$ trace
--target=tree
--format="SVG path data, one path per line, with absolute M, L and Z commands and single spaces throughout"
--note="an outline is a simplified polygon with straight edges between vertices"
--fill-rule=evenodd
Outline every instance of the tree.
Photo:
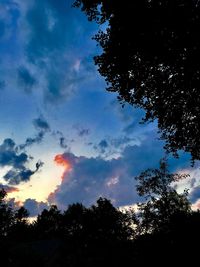
M 177 155 L 177 150 L 181 149 L 191 153 L 192 159 L 200 159 L 200 141 L 199 137 L 200 133 L 200 96 L 199 92 L 200 86 L 200 40 L 199 36 L 200 24 L 200 2 L 196 0 L 136 0 L 132 1 L 128 0 L 123 1 L 109 0 L 76 0 L 74 6 L 79 7 L 87 15 L 89 20 L 93 20 L 100 24 L 107 22 L 108 26 L 106 31 L 99 31 L 94 38 L 99 44 L 103 50 L 101 55 L 95 57 L 95 64 L 98 65 L 100 74 L 104 76 L 108 85 L 107 90 L 119 93 L 119 100 L 123 103 L 127 102 L 138 107 L 142 108 L 146 111 L 146 115 L 143 121 L 152 121 L 157 119 L 158 123 L 158 127 L 162 137 L 166 142 L 165 148 L 169 151 Z
M 22 223 L 22 224 L 27 222 L 27 218 L 29 215 L 29 211 L 28 213 L 27 209 L 22 206 L 22 207 L 19 208 L 15 213 L 15 219 L 17 223 Z
M 96 205 L 93 205 L 89 208 L 84 207 L 82 204 L 78 203 L 70 205 L 63 215 L 63 223 L 64 231 L 68 237 L 83 239 L 81 240 L 85 242 L 91 241 L 94 242 L 98 241 L 103 240 L 103 242 L 108 241 L 127 240 L 131 238 L 134 234 L 132 227 L 132 223 L 134 218 L 134 212 L 121 212 L 119 209 L 115 208 L 109 200 L 104 198 L 98 198 Z M 81 242 L 79 240 L 79 245 Z
M 5 237 L 8 235 L 10 228 L 12 225 L 14 221 L 14 214 L 12 208 L 6 203 L 5 199 L 7 195 L 6 191 L 3 189 L 1 189 L 0 192 L 0 238 Z
M 63 255 L 63 261 L 66 265 L 75 266 L 101 266 L 108 265 L 121 266 L 124 259 L 123 255 L 128 256 L 127 249 L 130 246 L 132 237 L 134 232 L 132 228 L 132 213 L 123 213 L 118 209 L 114 207 L 110 201 L 104 198 L 99 198 L 96 204 L 88 208 L 84 207 L 82 204 L 78 203 L 70 205 L 63 215 L 63 228 L 62 232 L 66 240 Z
M 45 209 L 42 211 L 40 215 L 38 215 L 36 222 L 35 221 L 34 226 L 37 236 L 39 236 L 39 238 L 52 238 L 56 236 L 60 233 L 60 228 L 62 216 L 61 212 L 57 207 L 56 205 L 51 205 L 50 209 L 49 210 Z
M 178 216 L 181 214 L 190 214 L 191 210 L 191 205 L 187 198 L 187 189 L 182 194 L 178 194 L 172 185 L 173 182 L 177 182 L 189 176 L 186 174 L 174 174 L 169 172 L 167 164 L 167 161 L 164 159 L 160 161 L 160 169 L 149 169 L 143 172 L 136 178 L 139 182 L 137 186 L 137 190 L 139 195 L 145 198 L 145 202 L 140 204 L 139 205 L 139 211 L 140 223 L 138 228 L 140 232 L 149 233 L 156 231 L 163 231 L 167 232 L 166 228 L 168 228 L 174 216 Z

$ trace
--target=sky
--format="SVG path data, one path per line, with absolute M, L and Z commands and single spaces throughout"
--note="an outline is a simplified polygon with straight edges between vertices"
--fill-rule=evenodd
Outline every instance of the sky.
M 115 93 L 110 93 L 105 90 L 106 86 L 104 79 L 99 75 L 93 60 L 94 56 L 101 53 L 100 49 L 92 38 L 99 28 L 96 24 L 88 21 L 84 14 L 79 10 L 71 7 L 73 1 L 69 0 L 0 0 L 0 188 L 4 187 L 8 193 L 8 200 L 14 205 L 24 205 L 29 211 L 31 216 L 35 216 L 43 209 L 54 203 L 61 209 L 66 209 L 69 204 L 76 202 L 81 202 L 85 205 L 91 205 L 100 197 L 108 197 L 116 207 L 121 207 L 134 204 L 140 201 L 135 189 L 136 182 L 134 177 L 140 174 L 144 169 L 158 167 L 159 161 L 164 156 L 163 141 L 159 140 L 156 122 L 143 125 L 139 123 L 145 113 L 127 104 L 122 108 Z M 180 153 L 180 159 L 175 159 L 169 155 L 169 164 L 172 171 L 185 172 L 192 176 L 177 187 L 182 190 L 186 187 L 190 189 L 190 198 L 195 209 L 200 207 L 200 183 L 199 162 L 191 167 L 189 154 Z M 102 30 L 107 26 L 103 25 Z

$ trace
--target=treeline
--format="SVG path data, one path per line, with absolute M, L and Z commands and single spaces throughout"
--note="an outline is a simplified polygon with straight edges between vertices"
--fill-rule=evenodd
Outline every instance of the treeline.
M 0 242 L 1 266 L 98 266 L 146 266 L 144 265 L 165 266 L 172 265 L 176 263 L 178 266 L 186 263 L 190 266 L 195 261 L 199 251 L 198 246 L 200 234 L 200 211 L 192 211 L 191 206 L 187 197 L 187 190 L 179 195 L 170 184 L 186 177 L 186 175 L 176 174 L 169 173 L 166 161 L 161 161 L 159 169 L 151 169 L 147 170 L 137 177 L 138 182 L 137 191 L 142 198 L 137 211 L 131 209 L 124 211 L 114 207 L 109 200 L 103 198 L 99 198 L 96 203 L 90 207 L 86 207 L 79 203 L 69 205 L 65 211 L 61 211 L 54 205 L 48 209 L 44 209 L 34 222 L 29 223 L 28 218 L 28 212 L 23 206 L 17 210 L 12 209 L 5 201 L 6 193 L 3 189 L 0 192 Z

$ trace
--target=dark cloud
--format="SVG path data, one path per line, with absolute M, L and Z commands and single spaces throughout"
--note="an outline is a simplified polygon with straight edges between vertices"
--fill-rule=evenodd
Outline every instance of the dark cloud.
M 36 165 L 36 169 L 34 170 L 27 169 L 25 166 L 21 166 L 17 168 L 13 168 L 6 173 L 3 178 L 11 184 L 16 185 L 22 182 L 26 182 L 30 180 L 31 176 L 37 172 L 43 165 L 43 163 L 39 162 L 37 162 Z
M 27 198 L 23 203 L 23 207 L 24 207 L 28 210 L 29 214 L 29 217 L 35 217 L 39 214 L 45 209 L 48 209 L 49 207 L 48 202 L 38 201 L 35 199 Z M 19 209 L 22 205 L 22 203 L 18 201 L 17 202 L 15 198 L 8 198 L 7 201 L 8 204 L 15 210 Z
M 107 148 L 109 146 L 107 141 L 105 139 L 99 142 L 99 147 L 101 147 L 103 149 Z
M 68 204 L 75 202 L 81 202 L 86 205 L 90 205 L 90 204 L 95 202 L 96 199 L 102 195 L 113 199 L 113 194 L 112 196 L 110 189 L 109 191 L 107 185 L 112 177 L 117 176 L 117 169 L 113 168 L 114 162 L 107 162 L 100 158 L 95 158 L 77 157 L 70 153 L 66 153 L 62 155 L 66 160 L 70 162 L 73 168 L 72 172 L 66 172 L 63 180 L 61 186 L 58 187 L 56 191 L 49 196 L 49 202 L 56 202 L 61 208 L 65 209 Z
M 97 150 L 100 154 L 104 154 L 107 150 L 109 147 L 108 141 L 107 141 L 104 139 L 100 141 L 98 145 L 94 145 L 94 149 Z
M 0 166 L 4 167 L 5 166 L 11 166 L 18 169 L 19 167 L 19 169 L 25 165 L 28 161 L 28 155 L 24 153 L 17 153 L 15 144 L 13 140 L 8 138 L 3 141 L 2 145 L 0 145 Z
M 194 203 L 198 200 L 200 199 L 200 186 L 193 188 L 190 193 L 189 196 L 190 201 L 193 203 Z
M 140 143 L 136 138 L 124 136 L 120 136 L 122 137 L 114 138 L 109 137 L 106 139 L 102 139 L 98 144 L 93 146 L 93 147 L 97 153 L 98 152 L 101 156 L 109 157 L 120 153 L 128 146 L 132 146 L 134 144 L 138 144 Z
M 37 131 L 38 131 L 36 135 L 33 137 L 28 137 L 25 142 L 25 143 L 18 146 L 19 150 L 22 150 L 29 146 L 33 145 L 34 144 L 38 144 L 42 142 L 44 137 L 46 133 L 51 131 L 50 127 L 47 121 L 42 117 L 42 116 L 38 118 L 33 120 L 33 124 Z
M 61 1 L 49 0 L 43 1 L 32 1 L 32 4 L 26 9 L 25 20 L 24 22 L 28 28 L 29 34 L 26 35 L 26 44 L 25 48 L 28 62 L 34 66 L 37 70 L 39 78 L 43 79 L 44 89 L 44 93 L 45 99 L 51 102 L 63 101 L 67 97 L 72 95 L 79 84 L 95 76 L 90 74 L 95 73 L 95 67 L 91 64 L 88 63 L 93 61 L 93 55 L 91 55 L 91 51 L 96 50 L 96 45 L 89 39 L 92 35 L 93 31 L 96 26 L 91 24 L 88 28 L 88 22 L 84 15 L 70 6 L 73 1 L 59 0 Z M 25 74 L 26 78 L 24 79 L 32 82 L 26 72 Z M 88 42 L 93 43 L 89 45 L 92 48 L 88 50 Z
M 136 193 L 135 186 L 136 182 L 134 178 L 136 176 L 142 171 L 148 168 L 156 168 L 159 164 L 158 160 L 164 156 L 164 152 L 162 148 L 162 143 L 157 140 L 148 138 L 141 145 L 127 146 L 121 154 L 121 156 L 115 159 L 108 160 L 98 157 L 94 158 L 78 157 L 71 153 L 64 153 L 62 156 L 69 162 L 72 167 L 71 171 L 67 171 L 65 172 L 61 183 L 55 191 L 49 195 L 49 202 L 55 203 L 64 210 L 68 204 L 75 202 L 81 202 L 86 205 L 89 205 L 95 202 L 98 197 L 102 196 L 111 199 L 116 206 L 130 205 L 141 200 Z M 184 167 L 188 162 L 188 157 L 183 157 L 182 160 L 168 160 L 172 171 L 177 169 L 173 166 Z
M 80 131 L 78 133 L 79 136 L 81 137 L 89 135 L 90 131 L 89 129 L 80 129 Z
M 42 167 L 43 163 L 39 161 L 36 164 L 36 168 L 35 170 L 31 170 L 26 167 L 26 166 L 29 162 L 31 158 L 25 153 L 20 153 L 19 150 L 19 146 L 16 146 L 15 142 L 12 139 L 8 138 L 3 141 L 3 142 L 0 146 L 0 167 L 3 167 L 8 166 L 12 168 L 2 177 L 10 184 L 18 184 L 21 182 L 25 182 L 29 180 L 30 180 L 31 176 L 36 172 Z
M 27 198 L 23 204 L 24 207 L 29 211 L 29 215 L 30 217 L 34 217 L 41 213 L 44 209 L 48 209 L 49 206 L 48 205 L 46 202 L 39 202 L 34 199 L 29 198 L 28 200 Z
M 59 2 L 50 0 L 46 0 L 44 1 L 35 1 L 31 7 L 28 11 L 26 15 L 27 22 L 31 30 L 31 33 L 28 45 L 27 44 L 27 49 L 29 60 L 35 63 L 36 62 L 41 59 L 45 56 L 56 51 L 63 51 L 65 45 L 67 40 L 67 35 L 64 31 L 65 27 L 64 26 L 68 25 L 67 7 L 68 7 L 67 1 L 61 0 Z
M 42 117 L 42 116 L 38 118 L 33 120 L 33 123 L 36 129 L 40 131 L 45 132 L 50 131 L 50 127 L 47 121 Z
M 8 138 L 4 140 L 2 145 L 0 147 L 0 152 L 1 150 L 5 150 L 12 151 L 14 149 L 15 145 L 15 143 L 12 139 Z
M 23 167 L 24 168 L 17 169 L 13 169 L 9 171 L 4 175 L 4 179 L 10 183 L 11 184 L 19 184 L 21 182 L 25 182 L 29 180 L 30 178 L 34 173 L 34 171 L 32 171 Z
M 0 183 L 0 189 L 4 189 L 7 193 L 17 192 L 20 190 L 17 188 L 12 186 L 6 185 Z
M 89 135 L 90 133 L 90 129 L 86 128 L 84 128 L 81 126 L 77 124 L 78 125 L 74 125 L 73 127 L 76 131 L 78 136 L 80 137 L 84 137 Z
M 36 84 L 37 83 L 36 80 L 30 72 L 26 67 L 21 66 L 21 67 L 18 68 L 18 79 L 19 85 L 23 87 L 26 90 L 24 91 L 31 92 L 32 90 L 32 89 Z
M 34 138 L 30 138 L 32 137 L 27 138 L 24 144 L 19 145 L 19 149 L 23 150 L 24 149 L 27 147 L 32 145 L 36 143 L 39 144 L 41 142 L 42 142 L 44 135 L 44 133 L 43 132 L 39 132 Z
M 64 137 L 60 137 L 59 141 L 60 147 L 65 149 L 69 146 L 66 144 L 66 139 Z
M 126 146 L 131 144 L 132 142 L 137 143 L 137 142 L 136 138 L 132 138 L 125 136 L 123 136 L 119 138 L 114 138 L 110 140 L 112 141 L 110 141 L 112 146 L 116 148 L 124 148 Z
M 45 163 L 39 160 L 36 164 L 36 171 L 38 171 L 44 164 Z
M 17 42 L 16 26 L 19 15 L 19 10 L 16 1 L 8 0 L 10 1 L 5 0 L 1 0 L 0 3 L 0 48 L 1 52 L 5 53 L 4 56 L 7 53 L 12 53 L 15 49 L 14 44 L 18 43 Z M 1 61 L 2 59 L 4 57 L 1 57 Z
M 66 149 L 69 148 L 68 143 L 69 141 L 66 139 L 61 131 L 53 131 L 52 134 L 55 138 L 59 140 L 59 144 L 62 149 Z
M 119 160 L 115 159 L 108 161 L 101 158 L 95 158 L 77 157 L 73 155 L 68 153 L 63 155 L 66 159 L 73 158 L 72 171 L 65 173 L 64 179 L 63 179 L 61 184 L 54 193 L 50 194 L 49 201 L 58 204 L 59 207 L 65 209 L 68 204 L 75 202 L 81 202 L 85 205 L 90 205 L 95 202 L 97 198 L 101 197 L 106 197 L 112 200 L 114 204 L 118 206 L 131 204 L 139 200 L 139 199 L 135 191 L 135 181 L 132 176 L 130 172 L 127 172 L 127 166 Z

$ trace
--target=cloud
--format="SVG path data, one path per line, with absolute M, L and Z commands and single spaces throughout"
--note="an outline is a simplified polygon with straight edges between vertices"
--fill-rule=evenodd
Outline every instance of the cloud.
M 4 56 L 1 60 L 1 72 L 6 89 L 13 87 L 24 90 L 29 93 L 31 92 L 38 98 L 43 97 L 47 102 L 56 103 L 64 102 L 68 98 L 74 96 L 74 92 L 81 87 L 88 85 L 88 81 L 92 81 L 97 84 L 96 68 L 93 63 L 93 57 L 98 50 L 95 42 L 91 40 L 97 26 L 88 22 L 86 17 L 78 10 L 71 7 L 73 0 L 47 0 L 39 1 L 31 0 L 27 1 L 19 0 L 11 0 L 0 3 L 0 51 Z
M 66 153 L 62 154 L 62 158 L 71 163 L 71 169 L 62 175 L 62 181 L 55 191 L 50 194 L 48 199 L 50 203 L 56 203 L 60 208 L 65 209 L 67 205 L 76 202 L 80 202 L 88 206 L 95 202 L 100 196 L 108 198 L 117 206 L 130 205 L 142 200 L 138 196 L 135 189 L 136 182 L 134 178 L 136 176 L 142 171 L 148 168 L 156 168 L 159 164 L 158 160 L 164 156 L 161 142 L 157 140 L 153 140 L 148 138 L 140 145 L 127 146 L 118 158 L 114 158 L 109 160 L 99 157 L 94 157 L 90 158 L 81 156 L 77 156 L 71 153 Z M 180 160 L 169 160 L 173 172 L 177 168 L 182 168 L 188 161 L 188 157 L 184 157 Z
M 29 211 L 29 215 L 30 217 L 34 217 L 41 213 L 44 209 L 48 209 L 49 206 L 48 205 L 46 202 L 38 202 L 37 200 L 29 198 L 24 201 L 23 206 Z
M 34 138 L 28 137 L 30 138 L 27 138 L 24 144 L 19 145 L 19 149 L 22 150 L 29 146 L 30 146 L 36 143 L 38 144 L 39 143 L 43 140 L 44 134 L 43 132 L 39 132 Z
M 37 172 L 40 168 L 41 166 L 42 168 L 43 163 L 38 162 L 37 161 L 35 170 L 31 170 L 26 168 L 25 166 L 21 166 L 17 168 L 13 168 L 6 173 L 3 178 L 10 184 L 14 184 L 16 185 L 22 182 L 26 182 L 30 180 L 31 176 Z
M 15 143 L 12 139 L 8 138 L 3 141 L 2 145 L 0 145 L 0 166 L 4 167 L 5 166 L 12 166 L 15 168 L 19 168 L 19 169 L 24 166 L 24 164 L 28 162 L 28 155 L 24 153 L 17 153 L 16 150 Z
M 66 144 L 66 139 L 64 137 L 60 137 L 59 140 L 60 147 L 65 149 L 69 146 Z
M 196 186 L 198 187 L 194 187 L 191 191 L 189 197 L 190 201 L 193 203 L 194 203 L 198 200 L 200 199 L 200 186 Z
M 100 154 L 99 155 L 106 157 L 106 158 L 119 156 L 122 151 L 128 146 L 131 146 L 137 144 L 138 146 L 141 142 L 141 141 L 134 137 L 121 136 L 121 137 L 114 138 L 112 137 L 107 137 L 106 139 L 102 139 L 96 146 L 96 143 L 93 147 L 96 152 Z
M 89 135 L 90 131 L 89 129 L 80 129 L 80 131 L 78 133 L 79 136 L 81 137 Z
M 35 86 L 37 82 L 36 80 L 27 68 L 23 66 L 22 66 L 18 68 L 18 82 L 20 86 L 24 87 L 25 91 L 30 92 L 31 92 L 33 87 Z
M 15 187 L 3 184 L 0 183 L 0 189 L 4 189 L 7 193 L 18 192 L 19 192 L 19 189 Z
M 97 148 L 98 149 L 99 148 L 100 149 L 100 153 L 105 153 L 106 150 L 109 146 L 108 142 L 104 139 L 105 140 L 101 140 L 98 145 Z
M 106 197 L 112 200 L 114 204 L 118 206 L 131 204 L 139 199 L 135 191 L 135 182 L 131 173 L 127 171 L 127 166 L 119 159 L 114 159 L 107 161 L 101 158 L 96 158 L 76 157 L 74 154 L 66 153 L 62 155 L 66 160 L 73 159 L 72 170 L 68 172 L 62 177 L 62 181 L 60 186 L 50 195 L 48 199 L 50 203 L 55 203 L 61 208 L 65 209 L 68 204 L 75 202 L 80 202 L 86 205 L 90 205 L 95 202 L 97 198 L 101 197 Z
M 50 0 L 46 0 L 38 2 L 36 0 L 31 6 L 26 15 L 27 22 L 30 28 L 30 38 L 27 47 L 28 56 L 30 61 L 35 62 L 43 59 L 47 55 L 56 51 L 63 51 L 65 45 L 67 41 L 68 34 L 62 31 L 66 28 L 62 26 L 68 25 L 70 19 L 66 16 L 68 4 L 66 0 L 60 0 L 59 2 Z
M 78 125 L 74 125 L 73 128 L 77 131 L 77 135 L 80 137 L 84 137 L 89 135 L 90 133 L 90 129 L 88 128 L 84 128 L 77 124 Z
M 68 148 L 69 150 L 69 146 L 68 144 L 70 141 L 65 138 L 62 132 L 57 130 L 58 131 L 54 131 L 52 132 L 52 136 L 54 136 L 57 140 L 58 138 L 59 144 L 61 148 L 66 150 Z
M 45 132 L 50 131 L 50 127 L 47 121 L 46 121 L 42 116 L 38 118 L 33 120 L 33 123 L 36 129 L 38 129 L 40 131 Z
M 3 176 L 3 179 L 7 181 L 10 184 L 20 184 L 18 183 L 29 181 L 32 175 L 38 171 L 43 164 L 40 160 L 36 164 L 36 168 L 35 170 L 31 170 L 25 166 L 29 163 L 29 162 L 31 158 L 25 153 L 20 153 L 18 147 L 12 139 L 8 138 L 3 141 L 3 142 L 0 146 L 0 167 L 3 167 L 8 166 L 12 168 Z
M 81 82 L 95 76 L 90 74 L 95 71 L 95 67 L 93 65 L 89 67 L 88 61 L 92 61 L 91 49 L 88 50 L 88 41 L 92 35 L 94 25 L 90 25 L 90 27 L 85 27 L 88 23 L 83 14 L 71 7 L 73 1 L 59 0 L 61 1 L 47 0 L 43 1 L 31 1 L 31 4 L 26 6 L 24 10 L 25 14 L 21 18 L 21 24 L 26 26 L 22 28 L 24 30 L 23 34 L 26 41 L 25 50 L 26 58 L 27 62 L 37 68 L 39 79 L 42 83 L 42 87 L 44 91 L 45 100 L 52 102 L 62 101 L 67 97 L 72 95 L 77 86 Z M 23 80 L 27 81 L 31 86 L 36 83 L 26 70 L 23 76 Z M 96 51 L 95 43 L 91 48 Z M 23 5 L 22 3 L 21 3 L 21 10 Z
M 8 205 L 12 207 L 15 211 L 16 210 L 23 206 L 24 207 L 28 210 L 29 214 L 29 217 L 35 217 L 39 214 L 45 209 L 47 209 L 49 208 L 49 204 L 46 202 L 41 201 L 37 201 L 36 199 L 29 198 L 24 201 L 25 202 L 16 201 L 16 199 L 14 198 L 8 198 L 7 201 Z
M 14 29 L 16 18 L 18 14 L 17 4 L 12 1 L 1 1 L 0 6 L 0 39 L 2 44 L 9 39 L 10 39 L 12 32 Z
M 33 120 L 33 124 L 35 128 L 38 132 L 35 136 L 36 137 L 28 137 L 25 142 L 25 143 L 18 146 L 19 149 L 22 150 L 29 146 L 30 146 L 36 143 L 41 143 L 46 133 L 51 131 L 50 127 L 47 121 L 42 117 L 42 116 L 38 118 Z

